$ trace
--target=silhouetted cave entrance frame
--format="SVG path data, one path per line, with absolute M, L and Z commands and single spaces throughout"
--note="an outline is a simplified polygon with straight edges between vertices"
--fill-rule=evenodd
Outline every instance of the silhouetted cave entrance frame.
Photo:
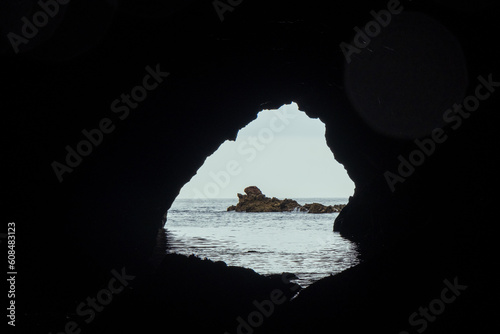
M 264 116 L 260 116 L 262 112 L 270 112 L 270 116 L 261 120 L 261 124 L 253 125 L 259 129 L 260 141 L 256 144 L 265 145 L 272 145 L 274 136 L 284 130 L 284 127 L 299 115 L 305 119 L 303 120 L 315 121 L 315 126 L 319 126 L 314 130 L 322 131 L 318 138 L 324 141 L 320 144 L 324 145 L 325 154 L 333 154 L 332 150 L 327 143 L 327 124 L 318 117 L 311 117 L 306 111 L 302 110 L 297 103 L 293 102 L 289 103 L 286 103 L 278 108 L 268 109 L 262 109 L 257 112 L 255 117 L 238 130 L 238 139 L 241 139 L 241 131 L 249 125 Z M 207 164 L 207 160 L 215 155 L 228 140 L 237 146 L 236 136 L 231 140 L 227 139 L 220 142 L 216 149 L 211 154 L 207 156 L 206 160 L 197 168 L 197 172 L 192 174 L 191 179 L 182 186 L 183 187 L 190 182 L 192 182 L 197 173 Z M 217 196 L 219 193 L 214 193 L 206 194 L 210 189 L 219 186 L 216 182 L 218 181 L 214 179 L 210 180 L 211 184 L 204 193 L 202 189 L 198 189 L 198 197 L 194 198 L 209 198 L 204 195 L 213 195 Z M 230 183 L 231 174 L 237 172 L 238 166 L 230 163 L 223 171 Z M 247 186 L 254 185 L 245 183 L 238 187 L 238 189 L 231 194 L 234 199 L 235 204 L 238 200 L 236 196 L 236 192 L 243 193 L 243 189 Z M 287 106 L 293 109 L 296 114 L 292 117 L 287 117 L 287 115 L 283 113 L 283 109 Z M 335 159 L 335 155 L 331 163 L 339 167 L 344 168 L 342 164 Z M 254 147 L 253 153 L 248 153 L 248 157 L 258 155 L 258 150 Z M 166 220 L 164 226 L 164 228 L 168 230 L 168 210 L 165 215 Z M 331 224 L 331 230 L 333 234 L 334 217 L 332 215 Z M 286 197 L 289 198 L 295 198 L 292 196 L 275 196 L 282 199 Z M 322 196 L 325 197 L 349 197 L 342 194 L 342 196 Z M 275 194 L 271 193 L 266 194 L 264 190 L 263 192 L 270 197 L 274 197 Z M 353 183 L 350 195 L 352 195 L 354 190 L 354 185 Z M 295 124 L 301 128 L 302 128 L 302 123 Z M 281 110 L 282 112 L 279 116 L 275 114 Z M 348 180 L 352 181 L 352 180 L 347 173 Z M 178 195 L 174 201 L 181 197 Z M 331 170 L 327 170 L 326 173 L 331 172 Z M 328 156 L 328 160 L 333 157 Z M 186 198 L 185 195 L 180 198 Z M 322 128 L 319 128 L 320 123 Z M 214 174 L 220 174 L 219 172 Z
M 224 139 L 212 153 L 208 155 L 190 178 L 179 190 L 176 198 L 206 199 L 219 197 L 221 190 L 229 185 L 234 177 L 242 174 L 242 166 L 247 162 L 252 162 L 257 159 L 265 159 L 260 152 L 265 152 L 267 148 L 273 145 L 276 137 L 280 135 L 288 127 L 293 127 L 293 123 L 297 117 L 304 117 L 304 121 L 317 121 L 317 125 L 323 125 L 325 130 L 314 129 L 314 133 L 318 131 L 325 131 L 321 136 L 324 142 L 314 144 L 325 145 L 328 149 L 328 153 L 333 155 L 332 163 L 345 169 L 344 165 L 337 160 L 332 150 L 328 145 L 326 123 L 319 118 L 309 116 L 306 111 L 300 110 L 298 104 L 293 101 L 276 109 L 263 109 L 257 112 L 257 116 L 238 130 L 234 139 Z M 195 188 L 186 198 L 186 193 L 182 194 L 181 189 L 196 180 L 199 172 L 208 165 L 213 164 L 211 160 L 218 158 L 220 160 L 221 150 L 232 144 L 238 144 L 233 153 L 242 159 L 233 159 L 227 153 L 223 160 L 228 162 L 223 166 L 219 166 L 216 170 L 212 169 L 209 173 L 211 177 L 202 187 Z M 236 192 L 242 192 L 245 187 L 251 185 L 261 185 L 260 183 L 250 184 L 240 184 L 238 188 L 223 196 L 236 197 Z M 254 135 L 242 134 L 248 130 L 249 126 L 253 128 Z M 304 135 L 298 131 L 293 135 L 299 137 Z M 354 182 L 347 172 L 349 181 Z M 350 195 L 354 193 L 354 183 Z M 345 197 L 344 194 L 332 197 Z M 304 136 L 302 142 L 310 137 Z M 269 193 L 270 197 L 279 195 Z M 285 193 L 284 197 L 292 197 Z M 333 171 L 329 170 L 323 172 L 330 173 Z M 289 109 L 294 108 L 291 114 Z M 299 125 L 301 131 L 303 126 Z M 307 126 L 311 128 L 311 123 Z M 295 197 L 305 197 L 299 195 Z M 260 122 L 257 126 L 256 122 Z

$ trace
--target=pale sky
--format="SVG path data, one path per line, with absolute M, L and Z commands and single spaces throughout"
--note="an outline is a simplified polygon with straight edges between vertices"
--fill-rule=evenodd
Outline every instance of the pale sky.
M 266 196 L 281 198 L 347 197 L 354 193 L 354 186 L 343 166 L 336 161 L 325 140 L 325 125 L 318 119 L 311 119 L 294 104 L 281 106 L 278 110 L 263 110 L 257 114 L 257 118 L 239 131 L 235 141 L 226 140 L 204 163 L 193 177 L 181 190 L 178 198 L 237 198 L 237 193 L 243 193 L 244 188 L 254 185 L 260 188 Z

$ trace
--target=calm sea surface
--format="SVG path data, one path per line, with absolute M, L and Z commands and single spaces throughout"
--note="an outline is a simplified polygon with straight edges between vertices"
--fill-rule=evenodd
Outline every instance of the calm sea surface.
M 237 203 L 238 199 L 177 199 L 167 214 L 167 222 L 165 226 L 168 234 L 169 252 L 187 255 L 193 254 L 201 258 L 206 258 L 216 261 L 223 261 L 229 265 L 246 267 L 264 275 L 288 272 L 296 274 L 299 278 L 296 282 L 304 287 L 323 277 L 340 272 L 358 263 L 356 245 L 332 230 L 337 213 L 325 214 L 311 214 L 300 212 L 251 213 L 226 211 L 228 206 Z M 328 205 L 347 203 L 347 198 L 310 198 L 308 199 L 295 199 L 301 204 L 316 202 Z

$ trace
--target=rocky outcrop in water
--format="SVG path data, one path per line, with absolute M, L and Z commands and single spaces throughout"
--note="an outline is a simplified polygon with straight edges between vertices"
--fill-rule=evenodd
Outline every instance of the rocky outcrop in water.
M 313 203 L 309 204 L 305 204 L 302 208 L 306 210 L 300 210 L 302 211 L 306 211 L 309 213 L 330 213 L 339 212 L 346 206 L 345 204 L 331 205 L 327 206 L 317 203 Z
M 286 199 L 281 200 L 275 197 L 270 198 L 265 196 L 257 186 L 251 186 L 244 189 L 245 194 L 237 194 L 239 201 L 237 205 L 232 205 L 227 208 L 227 211 L 248 212 L 273 212 L 296 211 L 311 213 L 329 213 L 340 212 L 345 205 L 333 205 L 326 206 L 319 203 L 314 203 L 301 205 L 295 200 L 284 198 Z

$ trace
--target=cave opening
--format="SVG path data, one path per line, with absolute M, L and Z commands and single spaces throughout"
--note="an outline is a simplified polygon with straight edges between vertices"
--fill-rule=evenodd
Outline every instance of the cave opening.
M 188 183 L 184 185 L 168 212 L 165 226 L 168 236 L 169 252 L 224 262 L 228 265 L 250 268 L 263 275 L 279 274 L 286 272 L 295 274 L 300 285 L 305 287 L 323 277 L 340 272 L 358 263 L 358 254 L 356 245 L 333 231 L 333 222 L 354 191 L 354 184 L 341 164 L 336 161 L 325 139 L 325 124 L 318 119 L 309 118 L 294 102 L 273 110 L 263 110 L 258 113 L 256 119 L 240 129 L 235 140 L 227 140 L 211 155 L 205 161 Z M 322 204 L 313 207 L 313 203 Z

